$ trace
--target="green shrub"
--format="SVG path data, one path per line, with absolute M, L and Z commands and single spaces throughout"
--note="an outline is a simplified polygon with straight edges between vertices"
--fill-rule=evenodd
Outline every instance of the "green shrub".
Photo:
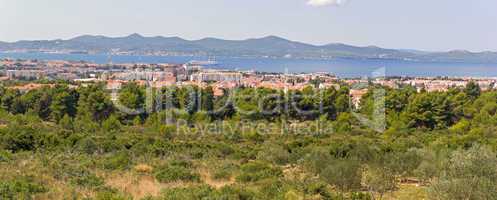
M 112 170 L 123 169 L 127 169 L 131 164 L 131 159 L 128 153 L 122 152 L 123 153 L 118 153 L 115 155 L 111 155 L 107 158 L 104 161 L 103 165 L 104 169 Z
M 39 193 L 42 193 L 47 192 L 47 189 L 42 185 L 33 181 L 32 178 L 26 177 L 20 177 L 15 180 L 7 181 L 9 180 L 0 180 L 0 199 L 14 200 L 15 199 L 32 199 L 32 195 Z
M 120 130 L 122 125 L 121 124 L 117 117 L 114 115 L 112 115 L 102 123 L 102 127 L 104 131 L 111 132 L 116 132 Z
M 257 162 L 250 162 L 245 164 L 241 166 L 241 173 L 236 179 L 240 182 L 255 182 L 263 179 L 275 177 L 279 177 L 282 175 L 282 171 L 279 168 L 273 167 L 269 164 L 264 162 L 255 161 Z
M 0 162 L 6 162 L 10 161 L 12 156 L 10 152 L 2 150 L 0 150 Z
M 261 150 L 257 156 L 258 159 L 260 159 L 279 165 L 284 165 L 288 163 L 290 159 L 290 153 L 285 149 L 279 145 L 269 144 L 265 144 L 265 147 Z
M 319 180 L 320 181 L 308 183 L 305 186 L 304 190 L 307 194 L 314 195 L 318 195 L 322 197 L 324 198 L 322 199 L 332 199 L 332 198 L 334 194 L 330 187 L 328 187 L 328 184 L 324 182 Z
M 202 185 L 200 186 L 189 187 L 183 188 L 168 188 L 164 190 L 161 196 L 156 199 L 167 200 L 196 200 L 200 199 L 211 200 L 250 200 L 255 199 L 254 194 L 248 191 L 242 189 L 238 187 L 227 186 L 220 189 L 216 190 L 206 185 Z
M 157 180 L 165 183 L 177 181 L 187 181 L 196 182 L 200 181 L 200 175 L 191 171 L 190 166 L 191 168 L 191 163 L 184 161 L 173 161 L 167 165 L 160 167 L 156 168 L 154 173 Z
M 358 162 L 346 160 L 338 160 L 328 163 L 328 167 L 327 167 L 319 173 L 320 177 L 328 183 L 335 186 L 343 191 L 349 191 L 361 188 L 361 181 L 362 177 L 361 166 Z
M 447 199 L 497 199 L 497 157 L 496 153 L 485 147 L 475 146 L 468 150 L 460 150 L 453 152 L 448 162 L 444 163 L 442 175 L 430 185 L 429 192 L 434 198 L 443 200 Z
M 121 194 L 115 190 L 111 189 L 104 189 L 100 191 L 95 195 L 95 200 L 132 200 L 132 198 L 130 197 L 124 196 L 126 195 Z
M 73 174 L 70 181 L 72 183 L 71 184 L 84 187 L 91 188 L 96 188 L 101 186 L 104 185 L 104 181 L 99 177 L 94 174 L 89 172 L 85 170 L 78 172 L 73 172 Z
M 370 194 L 361 192 L 353 192 L 352 194 L 351 192 L 350 199 L 353 200 L 373 200 L 373 199 Z
M 366 167 L 363 178 L 363 182 L 366 187 L 370 193 L 375 194 L 377 199 L 382 199 L 383 195 L 388 192 L 394 191 L 397 187 L 396 177 L 393 172 L 386 168 L 382 166 L 376 166 L 372 165 Z
M 230 145 L 223 143 L 218 143 L 217 145 L 216 143 L 214 147 L 218 150 L 220 155 L 219 156 L 219 157 L 223 157 L 223 158 L 232 154 L 236 152 L 235 151 Z
M 413 150 L 410 150 L 406 152 L 401 152 L 385 154 L 383 160 L 385 161 L 381 164 L 384 166 L 391 170 L 391 171 L 397 175 L 402 176 L 412 176 L 414 173 L 415 169 L 417 169 L 420 164 L 421 164 L 422 160 L 421 154 L 417 151 Z
M 36 142 L 36 137 L 37 133 L 33 128 L 23 127 L 15 127 L 17 128 L 12 127 L 7 133 L 4 137 L 3 141 L 5 148 L 14 152 L 23 151 L 30 151 L 35 149 L 37 145 Z
M 217 180 L 226 180 L 230 179 L 233 174 L 234 169 L 235 171 L 236 166 L 230 163 L 231 164 L 225 164 L 221 166 L 219 166 L 214 169 L 213 178 Z
M 328 151 L 322 148 L 317 147 L 313 147 L 315 148 L 310 149 L 310 153 L 306 155 L 304 162 L 304 167 L 309 171 L 315 174 L 319 174 L 320 172 L 328 167 L 328 164 L 334 159 Z
M 98 150 L 98 146 L 95 141 L 95 140 L 88 136 L 86 136 L 86 137 L 78 141 L 76 145 L 76 150 L 88 154 L 93 154 L 97 152 Z
M 210 199 L 212 198 L 208 198 L 212 195 L 213 191 L 213 189 L 207 186 L 198 186 L 200 187 L 180 188 L 173 188 L 165 189 L 161 197 L 165 200 L 191 200 L 206 199 Z
M 259 181 L 257 184 L 259 187 L 256 194 L 256 198 L 259 199 L 284 199 L 286 193 L 290 190 L 295 189 L 288 186 L 286 182 L 285 182 L 277 177 L 278 176 L 272 176 L 274 177 L 267 178 Z

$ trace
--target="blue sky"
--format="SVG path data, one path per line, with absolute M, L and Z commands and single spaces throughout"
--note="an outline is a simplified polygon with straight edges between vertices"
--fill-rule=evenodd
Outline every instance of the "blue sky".
M 24 39 L 66 39 L 83 34 L 96 34 L 112 36 L 124 36 L 135 32 L 147 36 L 178 36 L 188 39 L 199 39 L 205 37 L 215 37 L 229 39 L 242 39 L 274 35 L 290 39 L 314 44 L 343 43 L 362 46 L 373 45 L 389 48 L 400 48 L 438 51 L 442 50 L 465 49 L 474 51 L 497 50 L 497 0 L 491 0 L 318 0 L 0 0 L 0 41 L 14 41 Z

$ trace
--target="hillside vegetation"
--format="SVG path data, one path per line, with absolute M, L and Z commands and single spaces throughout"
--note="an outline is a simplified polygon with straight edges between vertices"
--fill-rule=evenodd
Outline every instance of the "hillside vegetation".
M 218 199 L 223 200 L 261 199 L 314 200 L 322 199 L 355 200 L 390 199 L 497 199 L 497 91 L 482 92 L 477 85 L 470 83 L 467 88 L 434 93 L 418 92 L 407 86 L 397 90 L 386 89 L 385 108 L 387 130 L 380 133 L 360 123 L 353 113 L 361 113 L 373 119 L 377 116 L 373 91 L 364 96 L 360 109 L 351 109 L 348 88 L 319 90 L 309 87 L 301 91 L 290 91 L 286 93 L 277 90 L 241 88 L 224 92 L 228 95 L 215 98 L 211 89 L 169 87 L 153 91 L 153 96 L 148 95 L 144 87 L 131 83 L 120 89 L 118 104 L 111 100 L 111 95 L 99 84 L 73 89 L 63 83 L 23 93 L 6 87 L 0 87 L 0 199 L 84 199 L 107 200 L 133 199 L 160 200 Z M 147 108 L 148 112 L 123 112 L 120 105 L 132 109 Z

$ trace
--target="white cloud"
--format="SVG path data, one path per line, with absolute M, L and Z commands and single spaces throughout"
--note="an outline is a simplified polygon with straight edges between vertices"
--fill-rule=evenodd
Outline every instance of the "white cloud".
M 319 7 L 324 6 L 339 6 L 344 4 L 348 1 L 346 0 L 308 0 L 307 4 L 311 6 Z

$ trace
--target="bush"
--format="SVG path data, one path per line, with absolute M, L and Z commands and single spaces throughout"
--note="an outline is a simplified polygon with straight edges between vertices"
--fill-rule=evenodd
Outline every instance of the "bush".
M 225 143 L 218 143 L 214 145 L 214 149 L 215 147 L 219 153 L 219 157 L 224 158 L 227 156 L 231 155 L 231 154 L 235 153 L 235 150 L 229 145 Z
M 95 140 L 88 136 L 78 141 L 76 145 L 76 150 L 88 154 L 93 154 L 97 152 L 98 150 L 98 146 L 95 141 Z
M 5 148 L 14 152 L 23 151 L 30 151 L 35 149 L 36 145 L 36 132 L 33 128 L 20 127 L 16 128 L 11 128 L 4 137 L 3 141 Z
M 31 199 L 34 194 L 47 192 L 47 189 L 42 185 L 33 181 L 32 178 L 26 177 L 19 177 L 21 178 L 16 178 L 16 180 L 9 181 L 5 180 L 0 180 L 0 199 Z
M 110 189 L 105 189 L 98 192 L 95 197 L 96 200 L 130 200 L 133 198 L 129 197 L 125 197 L 127 196 L 121 194 L 114 190 Z
M 260 159 L 268 161 L 278 165 L 284 165 L 288 163 L 290 159 L 290 153 L 285 149 L 279 145 L 267 144 L 266 144 L 263 150 L 259 152 L 259 153 L 257 157 Z
M 318 195 L 323 197 L 326 199 L 331 199 L 333 193 L 329 187 L 327 187 L 328 185 L 327 183 L 320 181 L 316 182 L 313 182 L 306 184 L 304 190 L 307 194 L 314 195 Z
M 207 186 L 198 186 L 200 187 L 182 188 L 175 188 L 165 189 L 163 192 L 162 199 L 173 200 L 191 200 L 206 199 L 210 199 L 212 198 L 208 198 L 212 195 L 213 191 L 213 189 Z
M 487 148 L 476 146 L 466 151 L 460 150 L 453 153 L 449 161 L 443 167 L 444 170 L 441 177 L 431 185 L 429 191 L 431 195 L 437 199 L 490 199 L 497 199 L 497 161 L 496 154 Z
M 361 166 L 358 162 L 345 160 L 338 160 L 330 163 L 329 162 L 329 166 L 319 173 L 320 177 L 328 183 L 335 186 L 343 191 L 349 191 L 361 188 L 361 181 L 362 177 Z
M 11 155 L 12 157 L 11 153 L 10 153 L 7 151 L 0 150 L 0 162 L 7 162 L 11 160 Z
M 117 155 L 112 155 L 105 159 L 103 165 L 104 169 L 112 170 L 121 169 L 127 169 L 131 163 L 131 159 L 129 155 L 127 153 L 123 152 L 121 153 L 117 153 Z
M 255 199 L 253 193 L 247 191 L 237 187 L 228 186 L 220 189 L 216 190 L 206 185 L 197 186 L 184 188 L 169 188 L 165 189 L 159 199 L 170 200 L 196 200 L 200 199 L 211 200 L 248 200 Z
M 105 120 L 102 124 L 103 131 L 104 130 L 108 132 L 116 132 L 120 130 L 122 125 L 121 124 L 118 118 L 114 115 L 112 115 L 112 116 Z
M 387 154 L 384 155 L 384 163 L 381 164 L 386 167 L 392 171 L 395 175 L 398 175 L 404 177 L 413 176 L 414 172 L 422 162 L 422 158 L 421 153 L 413 149 L 412 149 L 405 152 L 399 152 Z
M 320 148 L 314 147 L 308 155 L 306 155 L 304 165 L 307 170 L 315 174 L 319 174 L 322 171 L 328 167 L 328 163 L 332 161 L 334 159 L 329 152 L 324 149 Z
M 396 189 L 397 185 L 395 177 L 392 172 L 385 168 L 380 166 L 368 166 L 364 174 L 364 178 L 363 182 L 371 193 L 372 194 L 376 194 L 378 195 L 378 199 L 382 199 L 383 195 L 388 192 L 390 192 Z
M 173 161 L 169 163 L 169 164 L 155 169 L 155 175 L 156 179 L 160 182 L 167 183 L 177 181 L 187 181 L 196 182 L 200 181 L 200 175 L 196 173 L 191 172 L 190 167 L 191 167 L 191 163 L 184 161 Z
M 256 161 L 254 162 L 250 162 L 245 164 L 241 166 L 241 173 L 236 179 L 240 182 L 255 182 L 264 179 L 269 178 L 273 178 L 282 176 L 282 171 L 278 168 L 273 167 L 269 164 L 262 162 Z
M 224 165 L 216 167 L 216 168 L 213 174 L 213 178 L 217 180 L 226 180 L 230 179 L 236 167 L 234 164 L 224 164 Z
M 96 176 L 96 175 L 85 170 L 83 170 L 79 172 L 73 172 L 70 182 L 71 182 L 71 184 L 78 186 L 90 188 L 96 188 L 104 185 L 104 181 L 99 177 Z

